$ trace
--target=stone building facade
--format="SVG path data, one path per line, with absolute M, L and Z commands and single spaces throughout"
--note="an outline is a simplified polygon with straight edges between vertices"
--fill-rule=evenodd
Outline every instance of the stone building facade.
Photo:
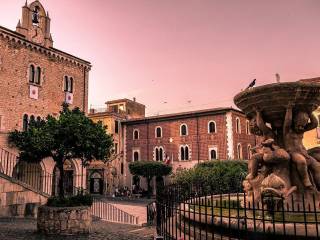
M 27 127 L 28 123 L 31 119 L 43 118 L 50 114 L 54 116 L 58 115 L 63 102 L 69 103 L 71 108 L 78 107 L 87 113 L 89 71 L 91 68 L 91 63 L 55 48 L 54 49 L 50 28 L 51 20 L 48 13 L 39 1 L 35 1 L 29 4 L 26 3 L 22 8 L 22 17 L 17 26 L 16 31 L 10 30 L 4 27 L 0 26 L 0 77 L 1 83 L 0 88 L 1 92 L 0 97 L 0 148 L 17 154 L 16 150 L 8 146 L 7 140 L 8 132 L 16 129 L 21 130 Z M 71 165 L 73 166 L 75 172 L 70 175 L 73 179 L 73 184 L 80 184 L 81 180 L 79 178 L 81 167 L 78 160 L 73 160 Z M 41 162 L 41 169 L 48 173 L 53 173 L 54 163 L 49 158 Z
M 125 185 L 125 181 L 126 175 L 124 171 L 124 161 L 123 154 L 124 144 L 123 128 L 121 122 L 130 119 L 145 117 L 145 105 L 136 102 L 136 99 L 131 100 L 127 99 L 120 99 L 106 102 L 106 108 L 98 109 L 90 109 L 88 117 L 95 122 L 102 122 L 106 129 L 107 133 L 112 135 L 114 142 L 114 153 L 111 158 L 111 161 L 105 164 L 99 161 L 91 163 L 87 170 L 87 189 L 89 189 L 91 193 L 97 193 L 104 194 L 113 193 L 116 187 L 121 187 Z M 99 182 L 100 186 L 99 189 L 94 187 L 94 182 Z

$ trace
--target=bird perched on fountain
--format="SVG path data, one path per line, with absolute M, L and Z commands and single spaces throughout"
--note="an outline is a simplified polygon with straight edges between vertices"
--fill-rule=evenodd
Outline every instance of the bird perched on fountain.
M 254 87 L 256 83 L 256 79 L 254 79 L 249 85 L 246 89 L 248 89 Z

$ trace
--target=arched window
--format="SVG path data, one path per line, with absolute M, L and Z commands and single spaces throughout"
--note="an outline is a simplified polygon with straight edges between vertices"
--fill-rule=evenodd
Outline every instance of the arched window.
M 134 151 L 133 155 L 133 159 L 134 163 L 135 161 L 139 161 L 139 152 L 138 151 Z
M 162 161 L 163 161 L 163 148 L 159 148 L 159 160 Z
M 35 83 L 39 85 L 40 85 L 41 79 L 41 68 L 39 67 L 37 67 L 36 72 L 36 76 Z
M 64 79 L 64 91 L 66 92 L 73 93 L 73 84 L 74 82 L 72 77 L 65 76 Z
M 157 147 L 155 150 L 155 160 L 158 161 L 159 161 L 159 150 Z
M 237 145 L 237 159 L 242 159 L 242 147 L 240 143 Z
M 69 86 L 69 81 L 67 76 L 65 76 L 64 79 L 64 91 L 67 92 L 68 92 Z
M 35 119 L 34 115 L 31 115 L 30 117 L 29 124 L 32 123 L 34 124 L 35 123 Z
M 162 128 L 160 127 L 156 127 L 156 135 L 155 133 L 156 137 L 157 138 L 161 138 L 162 136 Z
M 34 83 L 35 81 L 35 69 L 34 65 L 30 65 L 29 72 L 29 81 L 30 83 Z
M 163 147 L 155 147 L 154 152 L 154 160 L 159 161 L 163 161 L 164 159 L 164 152 Z
M 135 129 L 133 132 L 133 138 L 134 140 L 138 140 L 139 138 L 139 130 Z
M 23 131 L 26 131 L 28 128 L 28 115 L 26 114 L 24 114 L 23 119 Z
M 185 160 L 185 150 L 183 146 L 181 146 L 180 151 L 180 158 L 181 160 Z
M 185 160 L 189 160 L 189 150 L 188 146 L 185 146 Z
M 39 115 L 37 118 L 37 122 L 40 122 L 41 121 L 41 117 Z
M 217 158 L 217 150 L 214 148 L 210 148 L 209 151 L 209 160 L 216 160 Z
M 189 147 L 187 146 L 181 146 L 180 149 L 180 160 L 189 160 Z
M 181 136 L 185 136 L 188 135 L 188 131 L 187 126 L 186 124 L 182 124 L 180 127 L 180 134 Z
M 72 93 L 73 93 L 73 79 L 74 78 L 70 77 L 69 82 L 69 92 Z
M 236 121 L 236 133 L 241 133 L 241 126 L 240 123 L 241 125 L 240 120 L 237 116 Z
M 249 135 L 251 134 L 250 131 L 249 121 L 247 119 L 246 122 L 246 134 Z
M 250 143 L 247 147 L 247 158 L 248 160 L 251 159 L 252 155 L 251 151 L 251 147 Z
M 216 131 L 216 123 L 214 121 L 210 121 L 208 124 L 208 133 L 215 133 Z

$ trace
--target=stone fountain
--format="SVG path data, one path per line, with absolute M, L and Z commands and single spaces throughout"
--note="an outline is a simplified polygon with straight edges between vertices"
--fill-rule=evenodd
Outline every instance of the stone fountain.
M 312 130 L 318 126 L 318 119 L 311 113 L 320 106 L 320 83 L 309 83 L 300 81 L 298 82 L 276 83 L 257 87 L 249 88 L 241 92 L 234 97 L 235 104 L 244 112 L 250 121 L 250 128 L 252 133 L 258 136 L 259 142 L 252 150 L 252 157 L 249 161 L 248 169 L 249 173 L 243 183 L 245 191 L 249 199 L 259 202 L 266 197 L 275 199 L 274 206 L 280 202 L 288 206 L 298 204 L 313 208 L 315 206 L 319 206 L 320 196 L 320 147 L 308 150 L 303 145 L 302 141 L 304 132 Z

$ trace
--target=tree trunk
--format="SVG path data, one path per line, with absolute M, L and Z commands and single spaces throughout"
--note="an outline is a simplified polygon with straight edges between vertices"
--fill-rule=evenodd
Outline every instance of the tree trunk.
M 152 179 L 153 178 L 147 178 L 147 190 L 148 194 L 147 195 L 149 196 L 147 196 L 149 200 L 151 197 L 151 192 L 150 194 L 151 188 L 150 183 Z
M 58 165 L 57 163 L 57 166 L 59 170 L 60 174 L 59 183 L 59 193 L 58 193 L 60 198 L 64 198 L 64 174 L 63 163 L 59 163 Z

